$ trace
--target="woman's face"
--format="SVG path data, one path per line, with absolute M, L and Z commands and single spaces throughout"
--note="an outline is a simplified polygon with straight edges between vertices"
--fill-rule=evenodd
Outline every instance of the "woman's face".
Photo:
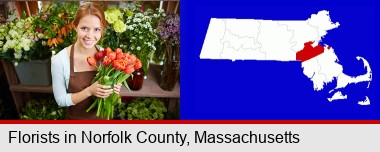
M 76 26 L 77 36 L 77 42 L 83 47 L 87 49 L 90 49 L 94 47 L 94 45 L 98 42 L 101 37 L 102 30 L 101 27 L 101 23 L 99 18 L 93 15 L 87 15 L 80 19 L 80 20 L 77 27 Z

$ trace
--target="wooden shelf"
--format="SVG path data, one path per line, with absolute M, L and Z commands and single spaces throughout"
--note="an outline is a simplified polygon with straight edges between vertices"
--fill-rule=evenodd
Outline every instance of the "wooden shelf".
M 10 91 L 24 92 L 28 92 L 45 93 L 52 93 L 53 91 L 52 92 L 52 87 L 51 85 L 47 86 L 34 86 L 18 85 L 10 85 Z
M 142 89 L 138 91 L 132 91 L 130 92 L 123 86 L 120 92 L 121 96 L 138 97 L 153 97 L 170 98 L 170 101 L 177 101 L 180 97 L 180 86 L 178 82 L 173 91 L 164 91 L 159 87 L 157 79 L 160 72 L 161 66 L 157 65 L 153 65 L 151 64 L 149 69 L 148 78 L 144 80 Z M 52 93 L 52 85 L 46 86 L 36 86 L 20 85 L 18 78 L 13 65 L 9 62 L 2 60 L 0 60 L 2 64 L 4 70 L 0 72 L 5 73 L 7 78 L 15 105 L 19 114 L 25 105 L 25 101 L 30 99 L 29 92 L 40 93 Z M 175 102 L 169 102 L 169 107 L 173 107 Z
M 176 98 L 180 98 L 180 86 L 178 82 L 177 83 L 173 91 L 166 91 L 160 88 L 158 84 L 158 80 L 157 79 L 160 72 L 160 66 L 151 64 L 149 68 L 148 78 L 143 80 L 143 86 L 141 90 L 135 91 L 131 90 L 130 92 L 123 86 L 120 92 L 121 97 L 122 96 L 141 97 L 157 97 Z
M 156 97 L 175 98 L 179 98 L 180 96 L 180 87 L 178 83 L 176 85 L 174 90 L 172 91 L 168 91 L 162 90 L 158 84 L 157 77 L 158 72 L 159 74 L 159 68 L 161 68 L 157 65 L 150 65 L 149 71 L 148 78 L 144 80 L 142 89 L 137 91 L 133 91 L 131 90 L 130 92 L 123 86 L 120 92 L 121 97 L 122 96 L 139 97 Z M 23 92 L 27 92 L 46 93 L 52 93 L 52 86 L 33 86 L 21 85 L 18 84 L 14 85 L 10 85 L 10 91 Z

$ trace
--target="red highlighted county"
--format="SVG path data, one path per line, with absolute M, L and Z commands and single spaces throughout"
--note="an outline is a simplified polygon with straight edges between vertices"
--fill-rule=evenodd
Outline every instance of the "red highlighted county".
M 302 62 L 306 61 L 315 57 L 323 53 L 324 51 L 324 47 L 318 44 L 316 47 L 314 47 L 311 45 L 315 42 L 310 41 L 305 43 L 304 44 L 304 48 L 300 51 L 296 53 L 296 60 L 298 60 Z

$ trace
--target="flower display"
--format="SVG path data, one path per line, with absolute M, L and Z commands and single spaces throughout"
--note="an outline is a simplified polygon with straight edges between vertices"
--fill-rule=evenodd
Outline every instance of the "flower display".
M 21 19 L 17 19 L 11 22 L 9 22 L 3 25 L 1 25 L 0 30 L 0 46 L 1 54 L 0 54 L 2 58 L 7 60 L 19 62 L 20 61 L 32 59 L 33 52 L 31 48 L 34 47 L 35 42 L 39 39 L 38 34 L 39 33 L 35 32 L 35 27 L 32 23 L 34 19 L 33 17 L 29 17 L 31 18 Z
M 121 44 L 121 33 L 122 33 L 126 31 L 126 26 L 123 21 L 123 16 L 120 9 L 113 7 L 111 7 L 104 12 L 105 16 L 106 19 L 109 24 L 109 26 L 106 30 L 106 32 L 105 36 L 102 40 L 102 46 L 116 48 L 122 47 L 120 48 L 126 49 Z
M 164 42 L 165 50 L 165 54 L 164 67 L 162 72 L 161 73 L 160 87 L 165 90 L 172 91 L 174 88 L 176 84 L 177 80 L 179 76 L 180 60 L 180 18 L 178 14 L 170 13 L 159 23 L 157 28 L 157 32 L 160 37 L 160 39 Z
M 29 60 L 42 60 L 49 59 L 52 55 L 73 43 L 75 37 L 74 26 L 72 22 L 74 18 L 76 9 L 79 4 L 75 3 L 68 3 L 60 4 L 56 3 L 49 6 L 47 10 L 38 13 L 26 18 L 16 19 L 0 26 L 0 57 L 7 60 L 13 61 L 16 63 Z
M 77 9 L 80 3 L 65 3 L 61 4 L 55 3 L 49 6 L 46 10 L 39 13 L 35 14 L 36 19 L 33 21 L 36 26 L 36 30 L 39 34 L 41 39 L 38 43 L 41 48 L 47 48 L 52 50 L 59 51 L 68 46 L 74 43 L 75 33 L 74 29 L 75 27 L 73 22 L 75 15 Z
M 150 9 L 148 9 L 145 11 L 142 10 L 140 5 L 132 3 L 135 4 L 125 10 L 124 16 L 126 21 L 127 29 L 124 35 L 127 39 L 128 48 L 132 53 L 136 54 L 139 59 L 143 62 L 143 69 L 145 74 L 148 74 L 148 68 L 151 55 L 157 50 L 155 44 L 158 39 L 157 35 L 155 31 L 154 23 L 159 16 L 158 14 L 164 11 L 159 9 L 156 12 Z
M 98 72 L 93 80 L 93 83 L 97 81 L 99 84 L 113 86 L 118 83 L 122 83 L 123 82 L 125 86 L 129 89 L 125 81 L 131 74 L 134 70 L 142 67 L 141 61 L 133 54 L 127 53 L 123 53 L 122 49 L 118 48 L 113 51 L 109 47 L 101 51 L 100 51 L 93 56 L 87 57 L 87 61 L 90 66 L 96 66 Z M 98 110 L 97 111 L 97 116 L 108 119 L 113 118 L 113 115 L 115 106 L 121 102 L 120 96 L 114 93 L 111 94 L 111 95 L 105 98 L 96 98 L 94 102 L 87 110 L 87 112 L 93 108 L 97 106 Z M 99 67 L 96 64 L 96 60 L 100 62 Z
M 180 17 L 178 14 L 170 13 L 168 14 L 167 14 L 165 18 L 158 24 L 157 28 L 157 32 L 162 40 L 165 42 L 169 43 L 169 45 L 180 45 Z

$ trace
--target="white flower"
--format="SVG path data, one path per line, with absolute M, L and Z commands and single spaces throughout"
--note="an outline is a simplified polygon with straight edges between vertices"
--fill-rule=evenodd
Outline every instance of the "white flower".
M 40 33 L 39 32 L 37 36 L 39 37 L 37 38 L 41 38 L 40 39 L 44 37 L 44 34 Z
M 20 29 L 24 28 L 24 24 L 21 20 L 16 23 L 16 27 Z
M 15 30 L 11 30 L 7 33 L 13 38 L 17 38 L 18 34 Z
M 15 50 L 14 55 L 14 56 L 16 59 L 20 59 L 22 55 L 22 51 L 20 50 Z
M 130 25 L 129 26 L 128 24 L 127 29 L 132 30 L 134 30 L 134 27 Z
M 5 53 L 8 49 L 8 45 L 6 43 L 3 47 L 2 53 Z
M 156 50 L 156 48 L 153 44 L 152 46 L 153 50 Z
M 137 50 L 141 50 L 141 47 L 139 46 L 138 45 Z

